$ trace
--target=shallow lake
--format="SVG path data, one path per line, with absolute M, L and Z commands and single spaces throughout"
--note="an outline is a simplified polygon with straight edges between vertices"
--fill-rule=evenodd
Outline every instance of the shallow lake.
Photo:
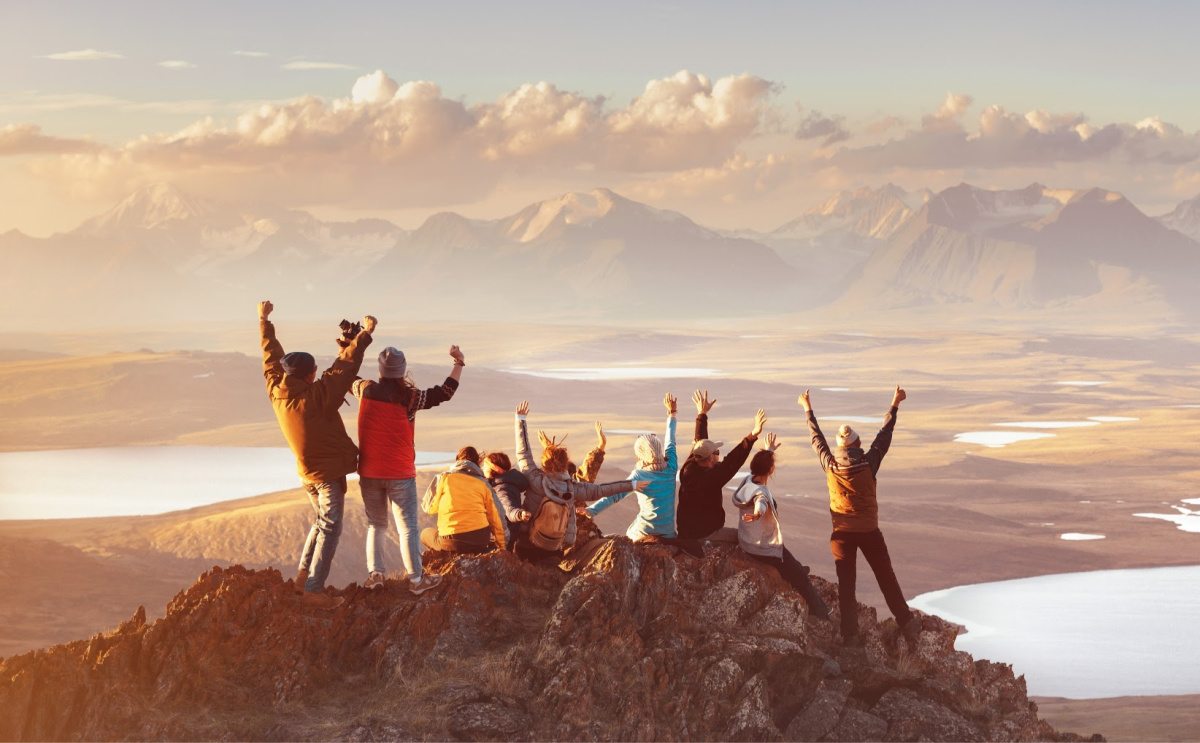
M 909 602 L 914 607 L 966 626 L 969 631 L 957 639 L 956 647 L 977 657 L 1012 664 L 1016 673 L 1024 675 L 1031 695 L 1077 698 L 1200 693 L 1200 637 L 1188 630 L 1200 621 L 1200 566 L 1100 571 L 1054 575 L 958 587 L 924 594 Z
M 299 481 L 291 452 L 283 447 L 153 446 L 0 453 L 0 520 L 25 519 L 48 519 L 157 514 L 298 487 Z M 418 466 L 452 461 L 454 455 L 446 452 L 418 452 Z

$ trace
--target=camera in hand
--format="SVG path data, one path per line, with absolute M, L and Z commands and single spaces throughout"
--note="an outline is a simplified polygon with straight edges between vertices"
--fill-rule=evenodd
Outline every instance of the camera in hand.
M 335 340 L 339 347 L 345 349 L 355 339 L 362 329 L 361 323 L 353 322 L 343 319 L 339 325 L 341 332 L 341 337 Z

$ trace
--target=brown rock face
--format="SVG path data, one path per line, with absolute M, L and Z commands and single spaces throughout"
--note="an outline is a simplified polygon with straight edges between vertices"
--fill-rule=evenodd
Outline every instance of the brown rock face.
M 841 651 L 827 623 L 809 619 L 805 603 L 772 571 L 729 546 L 711 547 L 703 560 L 675 554 L 674 548 L 616 539 L 603 547 L 571 577 L 552 567 L 527 564 L 507 553 L 457 558 L 429 566 L 444 575 L 444 586 L 417 598 L 395 582 L 374 593 L 352 586 L 340 592 L 346 603 L 328 611 L 305 604 L 277 572 L 214 568 L 171 602 L 165 617 L 148 626 L 142 609 L 112 633 L 0 661 L 0 740 L 207 739 L 718 740 L 1078 740 L 1045 724 L 1008 666 L 973 659 L 952 649 L 956 628 L 934 617 L 923 617 L 923 633 L 911 648 L 867 606 L 859 610 L 867 647 Z M 829 605 L 836 606 L 836 587 L 815 578 Z

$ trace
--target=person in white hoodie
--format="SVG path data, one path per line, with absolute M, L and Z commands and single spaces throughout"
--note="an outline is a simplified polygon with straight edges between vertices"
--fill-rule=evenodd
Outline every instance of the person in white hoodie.
M 732 502 L 741 514 L 738 524 L 738 541 L 742 550 L 757 560 L 771 564 L 804 598 L 812 615 L 824 620 L 830 620 L 830 611 L 808 579 L 809 568 L 803 565 L 784 547 L 782 530 L 778 518 L 778 505 L 768 486 L 768 482 L 775 470 L 775 451 L 780 445 L 774 433 L 768 435 L 767 448 L 756 453 L 750 461 L 750 475 L 743 480 L 732 497 Z

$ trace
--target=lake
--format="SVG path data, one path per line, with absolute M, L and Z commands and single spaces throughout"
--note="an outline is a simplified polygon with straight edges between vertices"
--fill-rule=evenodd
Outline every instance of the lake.
M 1098 571 L 1055 575 L 957 587 L 924 594 L 909 601 L 911 606 L 968 627 L 968 632 L 957 639 L 956 647 L 977 657 L 1012 664 L 1016 673 L 1025 675 L 1030 695 L 1094 698 L 1134 695 L 1200 694 L 1200 637 L 1189 630 L 1200 622 L 1200 566 Z
M 45 519 L 157 514 L 298 487 L 299 481 L 293 456 L 286 447 L 151 446 L 0 453 L 0 520 Z M 453 452 L 417 452 L 418 466 L 430 466 L 453 461 Z

